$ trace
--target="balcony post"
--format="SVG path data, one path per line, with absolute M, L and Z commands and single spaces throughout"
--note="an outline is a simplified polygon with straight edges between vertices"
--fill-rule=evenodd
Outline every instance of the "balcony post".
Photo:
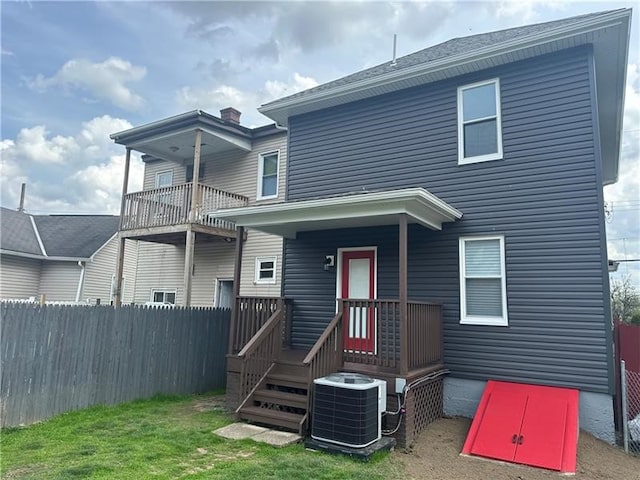
M 197 217 L 199 206 L 200 191 L 198 183 L 200 166 L 202 132 L 200 129 L 196 129 L 195 136 L 194 156 L 193 175 L 192 182 L 191 201 L 190 210 L 188 214 L 189 222 L 193 222 L 197 221 Z
M 122 300 L 122 285 L 124 264 L 125 246 L 125 238 L 119 238 L 116 271 L 116 283 L 114 295 L 114 305 L 116 308 L 120 307 Z M 129 172 L 130 168 L 131 148 L 126 146 L 125 165 L 121 201 L 121 205 L 119 223 L 119 230 L 122 229 L 124 219 L 126 199 L 126 195 L 128 191 Z
M 192 230 L 191 224 L 188 223 L 186 233 L 185 257 L 184 270 L 184 277 L 183 281 L 184 285 L 184 307 L 191 307 L 191 297 L 194 261 L 194 254 L 195 234 Z
M 233 298 L 230 327 L 229 332 L 229 340 L 228 353 L 233 354 L 235 339 L 236 326 L 238 321 L 239 312 L 238 311 L 239 303 L 238 299 L 240 291 L 241 270 L 242 262 L 242 257 L 244 234 L 244 227 L 238 226 L 236 229 L 236 238 L 233 285 Z
M 408 319 L 407 315 L 408 281 L 408 259 L 407 261 L 408 253 L 407 216 L 405 212 L 399 215 L 399 303 L 400 325 L 400 375 L 406 376 L 408 373 Z

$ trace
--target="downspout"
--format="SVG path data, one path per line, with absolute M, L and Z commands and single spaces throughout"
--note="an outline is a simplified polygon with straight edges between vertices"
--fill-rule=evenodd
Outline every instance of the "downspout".
M 85 272 L 85 268 L 86 263 L 82 261 L 78 261 L 78 265 L 81 269 L 80 274 L 79 281 L 76 294 L 75 302 L 78 303 L 80 302 L 81 294 L 82 294 Z

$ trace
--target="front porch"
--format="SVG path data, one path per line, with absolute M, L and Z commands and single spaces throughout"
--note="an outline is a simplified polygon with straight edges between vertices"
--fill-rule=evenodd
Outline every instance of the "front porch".
M 444 371 L 442 355 L 442 316 L 441 305 L 424 302 L 407 302 L 405 322 L 402 321 L 400 300 L 339 299 L 337 312 L 320 337 L 310 349 L 293 348 L 291 337 L 293 302 L 282 298 L 260 298 L 238 297 L 232 317 L 227 372 L 227 405 L 236 411 L 238 417 L 249 421 L 292 430 L 304 435 L 309 433 L 313 380 L 339 371 L 363 374 L 387 381 L 388 409 L 398 409 L 404 404 L 408 421 L 400 421 L 397 437 L 400 445 L 408 445 L 419 431 L 442 413 L 442 375 Z M 345 341 L 350 337 L 347 312 L 365 312 L 377 319 L 375 353 L 361 352 L 345 348 Z M 396 379 L 402 379 L 408 389 L 396 392 Z M 388 418 L 386 428 L 391 430 L 398 426 L 395 419 Z M 419 379 L 422 385 L 411 386 Z
M 357 373 L 387 381 L 387 402 L 386 429 L 396 434 L 399 445 L 408 445 L 423 428 L 442 413 L 443 340 L 442 304 L 427 301 L 428 293 L 417 287 L 420 297 L 409 300 L 409 223 L 418 238 L 427 229 L 438 235 L 443 223 L 460 219 L 463 214 L 423 189 L 415 188 L 308 200 L 261 207 L 248 207 L 217 212 L 218 218 L 236 221 L 239 240 L 246 226 L 285 237 L 283 299 L 249 299 L 238 296 L 232 315 L 228 368 L 228 400 L 240 418 L 259 423 L 281 426 L 305 434 L 309 431 L 314 380 L 339 371 Z M 236 241 L 236 268 L 240 265 L 243 241 Z

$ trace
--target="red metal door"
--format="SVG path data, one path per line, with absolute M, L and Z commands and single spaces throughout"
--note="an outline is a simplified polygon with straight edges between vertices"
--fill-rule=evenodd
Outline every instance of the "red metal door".
M 517 442 L 518 446 L 514 458 L 514 462 L 529 465 L 562 471 L 562 466 L 568 403 L 565 398 L 549 395 L 537 398 L 533 395 L 529 395 L 519 437 Z
M 519 433 L 527 401 L 526 393 L 518 389 L 512 389 L 508 392 L 502 391 L 499 384 L 496 389 L 490 393 L 483 410 L 477 412 L 476 416 L 480 414 L 481 418 L 471 453 L 476 455 L 500 460 L 513 461 L 516 452 Z
M 375 299 L 375 250 L 355 250 L 341 252 L 341 297 L 353 299 Z M 374 308 L 368 307 L 352 307 L 344 311 L 344 348 L 350 351 L 374 353 L 375 349 L 375 315 Z

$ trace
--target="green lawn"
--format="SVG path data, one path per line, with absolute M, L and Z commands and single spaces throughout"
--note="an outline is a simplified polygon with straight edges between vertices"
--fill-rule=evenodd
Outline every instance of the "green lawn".
M 101 406 L 61 415 L 42 423 L 27 427 L 2 430 L 0 438 L 0 474 L 3 479 L 106 479 L 254 479 L 366 479 L 402 478 L 402 467 L 387 454 L 378 454 L 366 463 L 343 456 L 306 451 L 301 444 L 279 449 L 249 440 L 238 441 L 224 440 L 211 432 L 233 421 L 221 408 L 221 396 L 208 396 L 172 397 L 162 396 L 112 407 Z

